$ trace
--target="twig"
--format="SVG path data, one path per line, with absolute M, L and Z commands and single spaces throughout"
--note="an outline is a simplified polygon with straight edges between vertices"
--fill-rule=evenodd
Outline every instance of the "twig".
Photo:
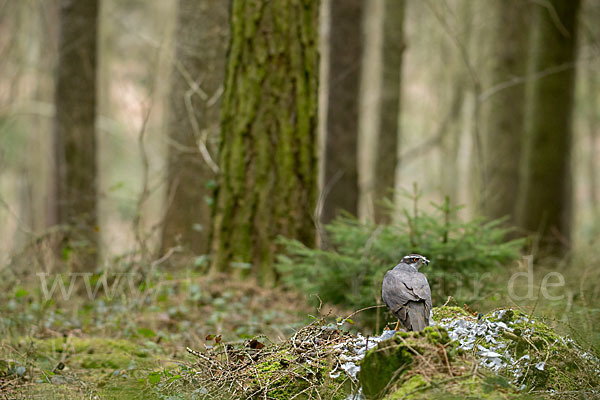
M 340 325 L 344 323 L 344 322 L 356 314 L 363 311 L 371 309 L 385 307 L 385 305 L 373 305 L 375 306 L 371 306 L 363 308 L 353 312 L 343 319 L 337 324 Z

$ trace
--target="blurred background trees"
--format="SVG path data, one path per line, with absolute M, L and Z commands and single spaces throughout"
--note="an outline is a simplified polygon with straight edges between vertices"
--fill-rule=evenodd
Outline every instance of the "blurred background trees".
M 65 227 L 65 231 L 60 246 L 64 259 L 77 246 L 77 255 L 74 267 L 79 270 L 93 270 L 97 259 L 99 222 L 97 214 L 98 190 L 96 123 L 98 61 L 97 63 L 99 2 L 95 0 L 81 2 L 76 0 L 60 0 L 58 47 L 58 58 L 56 70 L 54 145 L 54 189 L 50 193 L 52 208 L 52 221 Z
M 325 118 L 324 154 L 322 159 L 323 181 L 321 219 L 322 223 L 330 223 L 342 210 L 355 215 L 358 211 L 358 163 L 359 95 L 363 46 L 362 24 L 365 5 L 364 0 L 349 0 L 344 2 L 332 0 L 329 4 L 329 36 L 327 46 L 327 96 Z
M 596 241 L 599 223 L 597 162 L 598 144 L 598 6 L 594 0 L 568 1 L 381 0 L 261 2 L 232 2 L 232 12 L 224 3 L 208 0 L 128 1 L 3 1 L 0 8 L 0 145 L 0 226 L 2 266 L 26 248 L 58 249 L 58 257 L 46 255 L 35 264 L 62 268 L 77 256 L 96 253 L 103 263 L 126 253 L 129 260 L 152 259 L 184 253 L 202 272 L 243 270 L 268 283 L 277 279 L 272 260 L 282 248 L 276 241 L 278 234 L 297 239 L 311 248 L 320 234 L 326 247 L 327 225 L 343 210 L 364 223 L 406 223 L 404 209 L 411 209 L 414 202 L 402 195 L 416 183 L 422 204 L 465 204 L 447 220 L 508 217 L 503 226 L 516 226 L 515 235 L 534 235 L 525 249 L 558 256 Z M 77 236 L 60 241 L 56 225 Z M 79 264 L 86 269 L 96 269 L 95 257 Z M 396 208 L 381 206 L 386 196 Z
M 496 47 L 496 54 L 492 55 L 490 62 L 489 80 L 482 108 L 482 124 L 485 135 L 483 139 L 484 145 L 483 167 L 484 183 L 482 205 L 484 214 L 493 218 L 508 216 L 511 224 L 516 224 L 516 200 L 519 188 L 519 162 L 522 150 L 525 126 L 527 70 L 529 50 L 529 37 L 533 8 L 531 2 L 516 0 L 504 2 L 495 2 L 493 26 L 489 39 L 491 44 Z
M 373 171 L 373 189 L 371 201 L 374 211 L 373 217 L 376 222 L 389 222 L 391 213 L 381 204 L 384 198 L 393 198 L 391 190 L 395 185 L 398 162 L 399 125 L 401 90 L 402 56 L 405 46 L 404 29 L 405 0 L 385 0 L 383 6 L 383 16 L 379 22 L 381 33 L 380 58 L 379 87 L 378 124 L 373 140 L 376 144 Z
M 227 3 L 217 0 L 211 1 L 179 0 L 178 5 L 175 39 L 175 52 L 171 74 L 170 101 L 168 136 L 167 192 L 161 242 L 163 254 L 180 243 L 194 254 L 206 254 L 209 249 L 208 243 L 210 230 L 212 197 L 218 169 L 215 158 L 219 129 L 219 114 L 223 88 L 226 49 L 229 35 Z
M 539 233 L 542 247 L 547 251 L 560 253 L 571 247 L 572 191 L 571 153 L 573 137 L 573 112 L 575 89 L 579 0 L 573 1 L 555 0 L 536 10 L 535 30 L 532 48 L 532 73 L 535 78 L 531 85 L 530 111 L 525 134 L 526 152 L 523 157 L 523 188 L 520 194 L 519 224 L 528 231 Z

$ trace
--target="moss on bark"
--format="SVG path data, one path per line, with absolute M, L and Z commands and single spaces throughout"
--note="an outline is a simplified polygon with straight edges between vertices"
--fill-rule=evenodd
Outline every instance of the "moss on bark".
M 417 384 L 412 378 L 419 375 L 408 372 L 417 369 L 414 365 L 421 364 L 421 360 L 428 358 L 437 367 L 440 361 L 452 361 L 456 344 L 451 342 L 446 330 L 434 327 L 428 327 L 421 332 L 399 332 L 391 339 L 379 343 L 377 347 L 369 351 L 361 363 L 359 378 L 363 392 L 367 398 L 373 399 L 381 398 L 390 393 L 394 392 L 393 388 L 403 387 L 409 382 L 411 388 Z
M 318 64 L 317 40 L 319 3 L 314 1 L 256 0 L 250 1 L 234 0 L 231 11 L 231 35 L 222 108 L 219 163 L 220 169 L 214 214 L 212 244 L 213 270 L 229 272 L 236 266 L 251 270 L 263 282 L 271 282 L 275 276 L 272 264 L 277 248 L 275 241 L 278 234 L 297 239 L 312 246 L 314 240 L 314 225 L 312 216 L 316 200 L 317 178 L 316 143 Z

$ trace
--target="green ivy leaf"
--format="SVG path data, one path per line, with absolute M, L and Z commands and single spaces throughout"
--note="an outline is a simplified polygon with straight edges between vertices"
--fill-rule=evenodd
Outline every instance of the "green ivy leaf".
M 158 372 L 152 372 L 148 377 L 147 379 L 150 384 L 155 385 L 159 383 L 161 378 L 160 375 L 162 375 Z

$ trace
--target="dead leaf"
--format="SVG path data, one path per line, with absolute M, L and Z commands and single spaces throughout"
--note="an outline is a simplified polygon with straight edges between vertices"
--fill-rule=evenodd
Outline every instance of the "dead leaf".
M 265 345 L 257 340 L 255 339 L 251 339 L 246 345 L 252 349 L 256 349 L 259 350 L 265 347 Z

